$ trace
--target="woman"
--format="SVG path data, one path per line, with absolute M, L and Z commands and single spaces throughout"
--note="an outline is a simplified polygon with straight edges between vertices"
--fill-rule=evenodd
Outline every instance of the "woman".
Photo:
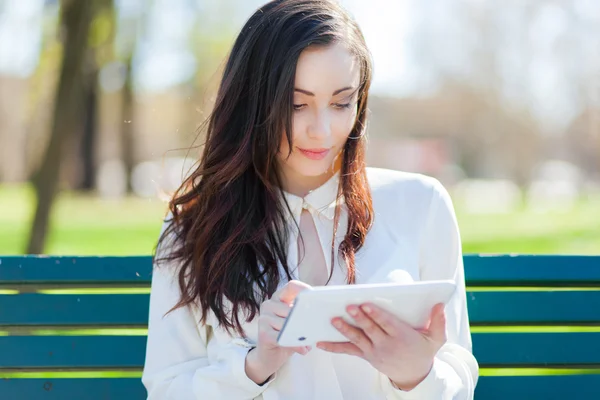
M 202 161 L 174 196 L 157 248 L 151 294 L 147 356 L 142 378 L 151 399 L 463 399 L 472 398 L 478 375 L 477 362 L 472 355 L 459 233 L 450 198 L 438 181 L 421 175 L 365 168 L 367 102 L 372 69 L 369 54 L 358 26 L 334 0 L 275 0 L 262 7 L 246 22 L 229 56 L 209 124 Z M 372 283 L 405 280 L 455 279 L 459 288 L 448 306 L 433 308 L 428 328 L 418 332 L 373 304 L 358 304 L 347 308 L 357 327 L 336 318 L 332 322 L 349 341 L 345 343 L 319 343 L 318 347 L 281 348 L 275 339 L 297 293 L 312 285 Z

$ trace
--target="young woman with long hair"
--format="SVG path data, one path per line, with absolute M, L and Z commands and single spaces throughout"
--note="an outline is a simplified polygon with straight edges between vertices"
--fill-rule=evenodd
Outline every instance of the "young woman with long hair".
M 365 167 L 367 104 L 373 66 L 361 31 L 349 14 L 334 0 L 274 0 L 257 10 L 242 28 L 227 61 L 213 111 L 208 121 L 206 141 L 200 162 L 172 198 L 154 258 L 146 361 L 142 378 L 150 399 L 449 399 L 472 399 L 479 367 L 472 353 L 459 231 L 449 194 L 437 180 L 422 175 Z M 391 282 L 406 280 L 454 279 L 458 288 L 449 304 L 434 306 L 427 329 L 417 331 L 387 312 L 369 303 L 352 305 L 346 311 L 355 322 L 352 326 L 339 317 L 331 322 L 349 341 L 342 343 L 319 343 L 316 347 L 281 348 L 275 340 L 298 292 L 312 286 Z

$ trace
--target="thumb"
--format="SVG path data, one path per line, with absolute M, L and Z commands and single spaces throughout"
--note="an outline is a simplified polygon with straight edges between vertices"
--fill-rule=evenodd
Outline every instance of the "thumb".
M 291 304 L 299 293 L 304 290 L 311 289 L 311 286 L 303 282 L 296 280 L 291 280 L 282 288 L 275 294 L 276 298 L 283 302 L 287 304 Z
M 427 335 L 434 341 L 439 344 L 443 344 L 447 341 L 446 334 L 446 323 L 445 308 L 444 304 L 437 304 L 432 310 L 430 323 L 428 329 Z

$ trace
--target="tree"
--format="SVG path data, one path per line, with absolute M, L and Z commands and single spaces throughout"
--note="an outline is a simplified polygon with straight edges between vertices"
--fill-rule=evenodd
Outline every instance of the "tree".
M 114 0 L 95 0 L 90 36 L 83 65 L 83 94 L 82 101 L 84 108 L 82 115 L 82 126 L 79 131 L 81 138 L 79 145 L 79 164 L 81 168 L 81 175 L 75 185 L 79 190 L 93 190 L 95 186 L 95 180 L 97 165 L 95 151 L 98 132 L 98 104 L 100 92 L 99 83 L 99 72 L 102 67 L 114 59 L 114 44 L 116 19 L 115 17 Z
M 59 177 L 61 162 L 64 156 L 63 147 L 71 136 L 80 110 L 80 101 L 82 94 L 82 67 L 92 20 L 95 1 L 63 0 L 61 4 L 61 24 L 64 35 L 64 49 L 59 81 L 54 106 L 50 139 L 42 163 L 33 178 L 33 184 L 36 192 L 37 204 L 26 252 L 30 254 L 38 254 L 43 252 L 52 207 L 59 188 Z
M 122 90 L 121 111 L 121 127 L 120 131 L 121 149 L 121 158 L 124 166 L 126 178 L 126 189 L 127 193 L 133 193 L 132 180 L 132 173 L 135 166 L 135 126 L 136 122 L 135 113 L 135 99 L 133 65 L 133 60 L 137 51 L 138 39 L 140 34 L 140 30 L 144 28 L 147 22 L 147 9 L 153 5 L 148 4 L 147 7 L 140 10 L 135 15 L 131 15 L 126 18 L 121 18 L 119 25 L 120 44 L 119 49 L 119 58 L 123 61 L 125 75 Z

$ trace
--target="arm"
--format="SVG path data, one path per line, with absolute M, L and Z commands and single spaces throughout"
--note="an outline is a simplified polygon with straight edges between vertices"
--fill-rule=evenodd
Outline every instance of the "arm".
M 423 381 L 410 391 L 403 391 L 397 388 L 385 376 L 383 383 L 387 390 L 388 398 L 405 400 L 420 399 L 450 399 L 454 400 L 473 399 L 475 386 L 479 375 L 477 362 L 472 353 L 471 337 L 466 303 L 465 280 L 460 235 L 451 199 L 448 193 L 439 182 L 434 181 L 429 215 L 423 233 L 421 251 L 421 280 L 452 279 L 457 283 L 456 292 L 446 307 L 446 320 L 447 342 L 437 353 L 431 371 Z
M 148 399 L 153 400 L 240 399 L 250 399 L 258 396 L 268 387 L 269 383 L 259 386 L 246 375 L 245 360 L 249 349 L 231 342 L 221 343 L 207 338 L 206 327 L 198 323 L 199 317 L 188 307 L 180 308 L 165 315 L 179 300 L 180 293 L 174 266 L 165 264 L 154 268 L 150 301 L 149 323 L 147 349 L 142 381 L 148 392 Z

